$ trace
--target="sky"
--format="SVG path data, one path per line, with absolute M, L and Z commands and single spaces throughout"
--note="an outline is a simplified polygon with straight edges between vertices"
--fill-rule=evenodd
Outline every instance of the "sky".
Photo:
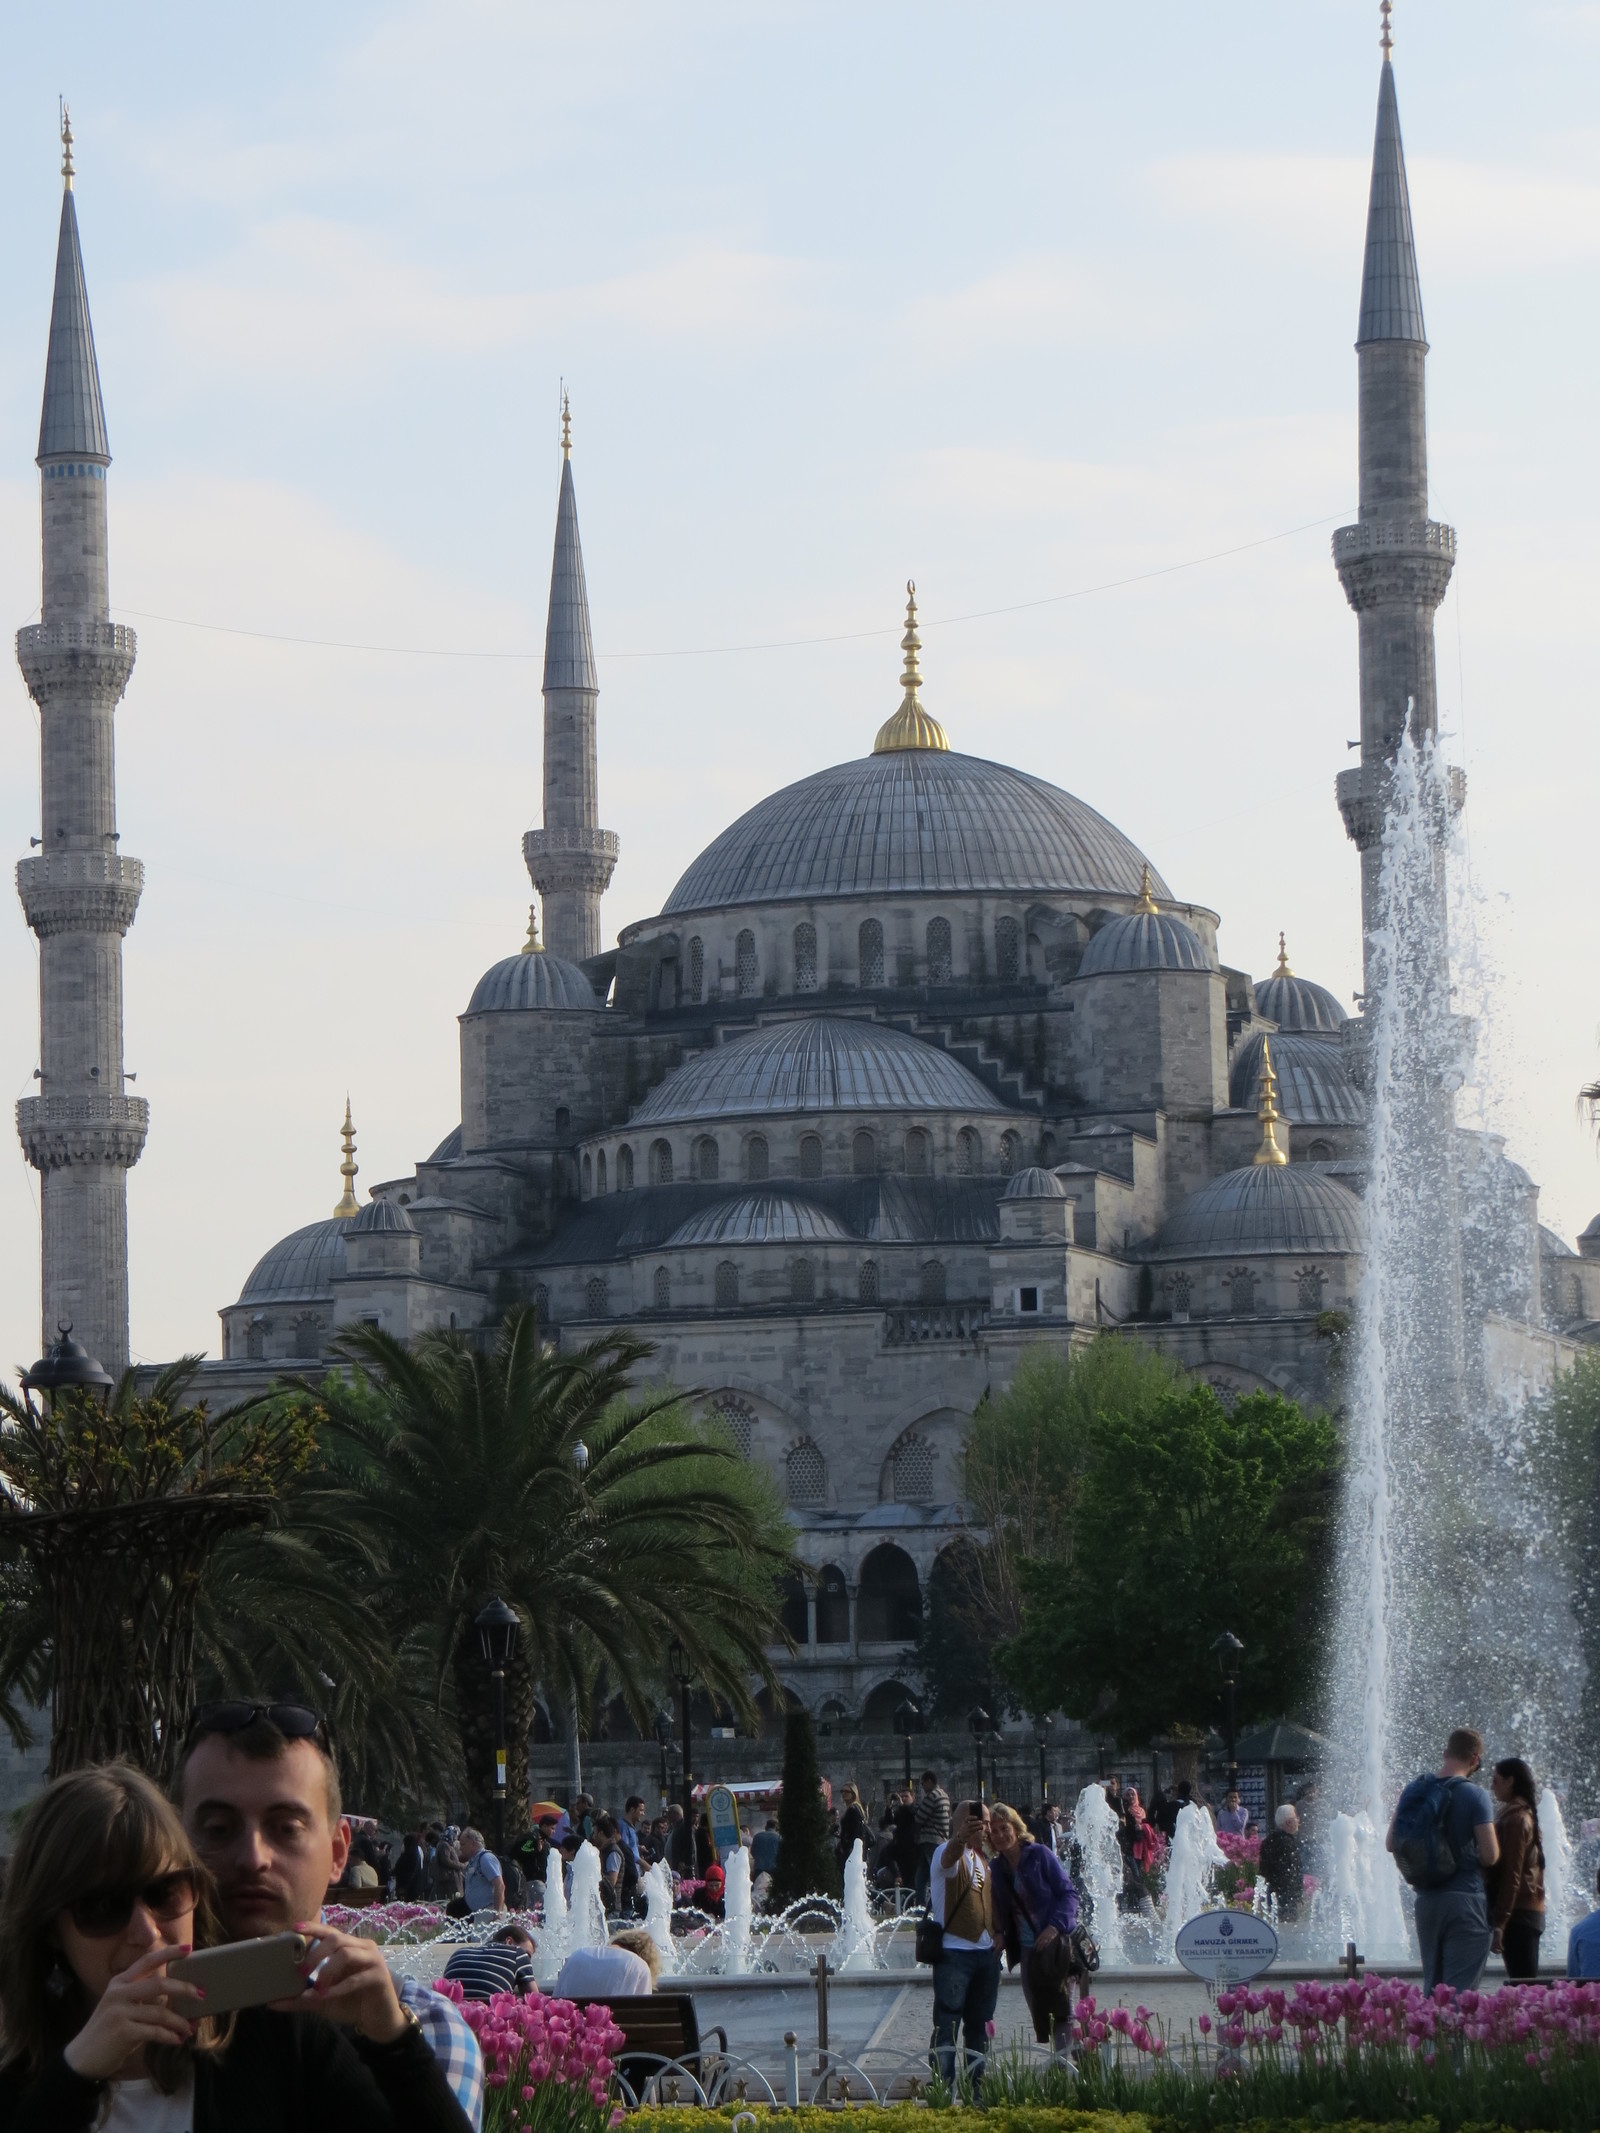
M 139 630 L 139 661 L 116 721 L 122 851 L 145 861 L 146 892 L 126 947 L 126 1046 L 152 1126 L 129 1189 L 133 1353 L 219 1352 L 217 1312 L 276 1238 L 333 1210 L 346 1093 L 357 1121 L 360 1188 L 408 1173 L 458 1121 L 458 1019 L 482 970 L 521 945 L 530 897 L 520 837 L 540 817 L 541 654 L 565 384 L 597 653 L 601 821 L 622 839 L 602 932 L 655 912 L 695 853 L 760 795 L 867 749 L 896 702 L 905 579 L 920 591 L 925 701 L 958 748 L 1017 764 L 1082 796 L 1131 836 L 1179 895 L 1220 913 L 1223 960 L 1264 977 L 1284 929 L 1294 967 L 1348 999 L 1360 982 L 1358 871 L 1332 796 L 1357 720 L 1356 628 L 1328 559 L 1332 528 L 1355 516 L 1356 306 L 1379 61 L 1377 6 L 1339 0 L 1230 12 L 1169 0 L 1086 5 L 493 3 L 33 8 L 0 0 L 0 578 L 12 627 L 38 611 L 37 426 L 59 205 L 58 94 L 72 106 L 79 218 L 110 434 L 112 615 Z M 1573 1099 L 1600 1070 L 1594 871 L 1600 6 L 1398 0 L 1394 52 L 1428 330 L 1432 512 L 1457 527 L 1460 559 L 1438 622 L 1441 729 L 1470 781 L 1458 915 L 1485 1032 L 1466 1105 L 1540 1181 L 1544 1219 L 1570 1240 L 1600 1206 L 1600 1166 Z M 38 1353 L 37 1181 L 16 1147 L 0 1160 L 0 1363 Z M 38 721 L 10 656 L 0 660 L 0 847 L 21 856 L 38 826 Z M 37 947 L 16 906 L 0 918 L 0 1082 L 26 1095 L 37 1060 Z

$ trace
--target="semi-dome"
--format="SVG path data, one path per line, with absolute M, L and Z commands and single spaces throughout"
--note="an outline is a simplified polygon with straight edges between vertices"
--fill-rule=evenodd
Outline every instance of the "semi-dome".
M 759 802 L 702 852 L 674 887 L 663 908 L 667 914 L 820 898 L 916 892 L 1137 896 L 1145 861 L 1131 841 L 1082 800 L 1018 769 L 947 750 L 898 747 L 816 773 Z M 1157 895 L 1167 894 L 1158 877 L 1151 876 Z
M 1006 1200 L 1049 1198 L 1062 1199 L 1070 1197 L 1064 1182 L 1051 1171 L 1037 1166 L 1032 1166 L 1017 1172 L 1009 1181 L 1002 1196 Z
M 502 960 L 485 973 L 474 989 L 467 1012 L 576 1009 L 594 1011 L 600 1004 L 584 971 L 577 965 L 544 949 L 525 951 Z
M 368 1234 L 378 1232 L 393 1232 L 414 1233 L 415 1226 L 406 1207 L 387 1198 L 373 1198 L 348 1225 L 348 1234 Z
M 1327 1034 L 1278 1032 L 1269 1038 L 1281 1114 L 1293 1124 L 1363 1124 L 1367 1115 L 1361 1094 L 1351 1079 L 1340 1039 Z M 1263 1049 L 1269 1040 L 1264 1032 L 1255 1032 L 1240 1045 L 1230 1068 L 1229 1099 L 1235 1109 L 1257 1110 L 1259 1103 Z
M 695 1246 L 776 1243 L 851 1243 L 850 1233 L 830 1214 L 806 1200 L 775 1193 L 745 1195 L 703 1210 L 679 1226 L 666 1240 L 666 1249 Z
M 876 1023 L 818 1016 L 775 1024 L 689 1059 L 644 1100 L 631 1119 L 633 1126 L 681 1124 L 763 1114 L 810 1114 L 839 1111 L 945 1111 L 986 1114 L 1005 1107 L 967 1068 L 931 1045 Z
M 1230 1258 L 1263 1254 L 1315 1255 L 1360 1253 L 1363 1248 L 1362 1209 L 1355 1195 L 1330 1175 L 1305 1165 L 1261 1163 L 1225 1173 L 1183 1200 L 1163 1228 L 1151 1256 L 1158 1259 Z
M 324 1298 L 331 1294 L 333 1279 L 345 1272 L 345 1235 L 354 1225 L 349 1218 L 329 1218 L 307 1225 L 278 1241 L 258 1262 L 247 1279 L 238 1300 L 241 1305 L 273 1303 Z
M 1276 1023 L 1282 1032 L 1338 1032 L 1349 1019 L 1335 996 L 1325 988 L 1295 974 L 1289 966 L 1284 935 L 1280 933 L 1279 962 L 1272 976 L 1255 984 L 1256 1007 L 1262 1016 Z
M 1600 1257 L 1600 1213 L 1597 1214 L 1579 1235 L 1577 1242 L 1577 1248 L 1580 1255 L 1587 1257 Z
M 1091 936 L 1076 973 L 1081 978 L 1098 974 L 1158 970 L 1206 971 L 1211 965 L 1200 937 L 1183 921 L 1165 913 L 1137 911 L 1109 920 Z
M 1577 1256 L 1573 1249 L 1561 1236 L 1546 1225 L 1540 1223 L 1538 1230 L 1541 1256 L 1547 1258 L 1573 1258 Z

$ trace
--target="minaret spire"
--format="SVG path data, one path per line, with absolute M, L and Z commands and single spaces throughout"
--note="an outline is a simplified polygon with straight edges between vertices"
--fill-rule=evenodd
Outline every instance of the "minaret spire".
M 344 1182 L 342 1196 L 332 1212 L 335 1219 L 353 1218 L 360 1213 L 360 1205 L 356 1195 L 354 1182 L 360 1168 L 355 1159 L 355 1135 L 349 1094 L 341 1132 L 342 1158 L 339 1168 Z
M 107 478 L 110 456 L 76 217 L 71 127 L 62 106 L 63 194 L 37 461 L 41 478 L 43 579 L 40 623 L 17 631 L 17 659 L 39 712 L 41 743 L 40 851 L 17 864 L 18 896 L 40 944 L 40 1093 L 17 1104 L 18 1130 L 27 1159 L 41 1172 L 42 1314 L 47 1345 L 62 1323 L 115 1375 L 129 1357 L 126 1179 L 147 1138 L 148 1104 L 124 1093 L 122 945 L 143 888 L 141 863 L 120 851 L 116 821 L 113 714 L 135 664 L 135 632 L 110 622 L 107 559 Z
M 903 690 L 902 701 L 896 712 L 878 729 L 874 744 L 874 754 L 912 750 L 949 751 L 948 739 L 939 721 L 930 716 L 921 703 L 919 654 L 922 641 L 918 632 L 915 581 L 907 580 L 906 628 L 900 644 L 905 656 L 900 682 Z
M 599 903 L 614 870 L 619 848 L 616 834 L 598 827 L 597 722 L 598 683 L 572 473 L 570 403 L 562 391 L 562 460 L 548 612 L 544 670 L 544 780 L 543 827 L 524 834 L 524 854 L 532 882 L 543 900 L 546 943 L 552 952 L 578 962 L 600 953 Z

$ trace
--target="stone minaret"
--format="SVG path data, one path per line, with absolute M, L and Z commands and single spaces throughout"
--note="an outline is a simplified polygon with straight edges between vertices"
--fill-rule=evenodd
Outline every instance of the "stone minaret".
M 38 855 L 19 861 L 16 882 L 28 923 L 39 938 L 41 1036 L 37 1095 L 18 1103 L 18 1127 L 25 1154 L 41 1176 L 43 1331 L 47 1346 L 62 1324 L 115 1375 L 129 1356 L 126 1184 L 147 1137 L 147 1104 L 126 1094 L 123 1061 L 122 942 L 140 901 L 142 866 L 119 852 L 116 826 L 113 715 L 135 662 L 135 633 L 109 619 L 107 547 L 108 444 L 75 214 L 70 128 L 63 113 L 64 189 L 37 464 L 41 471 L 43 572 L 41 622 L 17 632 L 17 659 L 40 716 L 42 801 Z
M 596 725 L 598 686 L 570 460 L 570 413 L 563 395 L 562 467 L 549 603 L 543 680 L 544 712 L 543 828 L 525 833 L 524 853 L 531 879 L 543 901 L 545 942 L 553 953 L 579 962 L 600 952 L 599 902 L 612 876 L 620 845 L 615 833 L 598 828 Z
M 1359 521 L 1334 533 L 1333 553 L 1340 580 L 1359 621 L 1361 761 L 1337 780 L 1338 800 L 1348 832 L 1361 854 L 1366 980 L 1372 990 L 1387 773 L 1409 718 L 1416 743 L 1437 734 L 1434 615 L 1445 594 L 1455 558 L 1455 531 L 1428 516 L 1425 386 L 1426 340 L 1394 79 L 1386 24 L 1371 181 L 1357 347 L 1359 370 Z M 1460 773 L 1455 773 L 1456 805 L 1462 796 Z

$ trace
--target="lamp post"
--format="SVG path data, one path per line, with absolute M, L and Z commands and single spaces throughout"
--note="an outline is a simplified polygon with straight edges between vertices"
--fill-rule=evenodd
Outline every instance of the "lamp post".
M 1236 1757 L 1236 1692 L 1238 1665 L 1244 1650 L 1242 1642 L 1230 1631 L 1223 1631 L 1210 1648 L 1217 1658 L 1222 1678 L 1224 1697 L 1224 1722 L 1227 1757 L 1227 1783 L 1230 1790 L 1238 1788 L 1238 1767 Z
M 1039 1775 L 1041 1808 L 1048 1806 L 1049 1799 L 1046 1751 L 1052 1730 L 1051 1719 L 1046 1713 L 1034 1717 L 1033 1729 L 1039 1752 Z
M 654 1724 L 654 1730 L 660 1753 L 660 1767 L 659 1778 L 661 1809 L 665 1814 L 669 1797 L 668 1753 L 672 1735 L 672 1713 L 663 1707 L 657 1712 Z
M 569 1686 L 569 1765 L 568 1784 L 569 1804 L 583 1792 L 582 1755 L 580 1733 L 580 1692 L 575 1675 Z M 581 1437 L 573 1443 L 572 1458 L 577 1490 L 575 1521 L 581 1533 L 589 1527 L 590 1509 L 583 1486 L 591 1457 Z M 583 1553 L 592 1554 L 593 1539 L 591 1534 L 579 1543 Z
M 519 1616 L 496 1594 L 474 1618 L 481 1649 L 491 1673 L 495 1760 L 495 1821 L 497 1854 L 503 1857 L 506 1831 L 507 1757 L 504 1671 L 514 1651 L 519 1628 Z
M 100 1363 L 72 1338 L 72 1328 L 69 1324 L 58 1324 L 58 1339 L 22 1377 L 20 1382 L 25 1394 L 37 1391 L 45 1395 L 53 1406 L 57 1395 L 64 1391 L 84 1389 L 96 1392 L 104 1406 L 113 1387 L 113 1379 Z
M 679 1639 L 673 1638 L 668 1653 L 668 1671 L 679 1691 L 681 1706 L 682 1772 L 682 1801 L 688 1844 L 693 1847 L 694 1833 L 692 1789 L 690 1685 L 692 1678 L 692 1668 Z
M 968 1718 L 969 1729 L 973 1734 L 975 1743 L 978 1796 L 980 1800 L 986 1798 L 983 1764 L 983 1744 L 985 1736 L 991 1730 L 993 1723 L 989 1713 L 981 1707 L 974 1707 Z
M 904 1786 L 908 1792 L 912 1789 L 912 1774 L 911 1743 L 913 1735 L 921 1730 L 921 1713 L 919 1707 L 906 1698 L 897 1706 L 893 1715 L 894 1730 L 902 1737 L 904 1749 Z

